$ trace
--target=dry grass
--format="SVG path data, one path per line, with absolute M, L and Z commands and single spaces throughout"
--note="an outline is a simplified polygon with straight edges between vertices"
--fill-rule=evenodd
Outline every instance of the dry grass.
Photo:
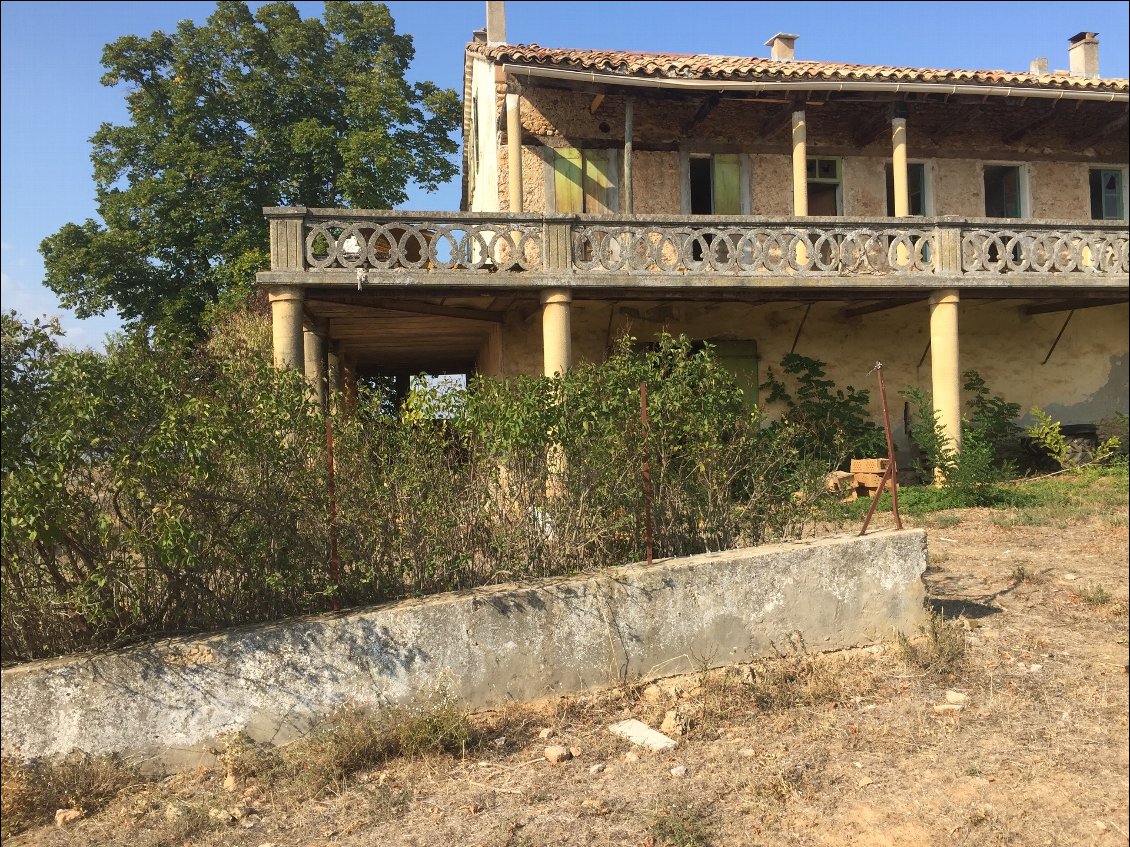
M 44 760 L 21 762 L 6 756 L 0 759 L 0 781 L 2 788 L 0 807 L 0 832 L 5 837 L 33 826 L 52 822 L 59 809 L 77 809 L 88 815 L 103 808 L 123 790 L 141 782 L 137 771 L 115 756 L 87 756 L 75 753 L 54 761 Z
M 936 612 L 920 632 L 868 650 L 818 655 L 795 636 L 771 657 L 736 666 L 466 717 L 457 710 L 401 719 L 397 730 L 367 715 L 342 713 L 316 737 L 281 751 L 264 751 L 236 740 L 225 754 L 226 769 L 189 774 L 128 792 L 66 831 L 44 826 L 17 837 L 12 845 L 256 847 L 262 843 L 354 847 L 383 843 L 438 847 L 454 844 L 523 847 L 546 844 L 645 847 L 743 844 L 812 847 L 823 845 L 945 844 L 949 847 L 1042 847 L 1048 844 L 1125 845 L 1130 805 L 1126 792 L 1128 698 L 1126 669 L 1127 528 L 1107 521 L 1112 506 L 1097 503 L 1094 515 L 1073 520 L 1067 533 L 1055 526 L 996 525 L 989 510 L 967 510 L 931 539 L 931 567 L 925 579 Z M 666 755 L 636 749 L 605 731 L 610 722 L 634 716 L 656 727 L 673 712 L 680 746 Z M 553 766 L 541 755 L 550 742 L 578 748 L 577 759 Z M 255 817 L 220 823 L 210 811 L 250 805 Z M 1082 596 L 1099 585 L 1109 598 L 1089 605 Z M 538 738 L 543 727 L 555 731 L 551 741 Z M 675 764 L 688 767 L 685 777 L 670 773 Z M 167 818 L 170 803 L 182 811 Z

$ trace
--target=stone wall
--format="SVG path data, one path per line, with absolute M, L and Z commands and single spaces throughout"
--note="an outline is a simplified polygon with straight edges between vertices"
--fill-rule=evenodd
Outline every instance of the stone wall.
M 706 661 L 716 666 L 773 654 L 773 646 L 799 630 L 810 650 L 833 650 L 889 639 L 896 629 L 911 634 L 924 620 L 926 535 L 919 529 L 775 545 L 611 569 L 594 576 L 499 587 L 231 631 L 209 637 L 177 639 L 117 652 L 35 663 L 2 671 L 2 748 L 5 755 L 34 757 L 71 752 L 120 752 L 144 758 L 152 768 L 184 768 L 210 760 L 207 748 L 218 735 L 242 730 L 260 742 L 284 743 L 304 734 L 318 717 L 345 703 L 377 707 L 411 703 L 441 688 L 470 707 L 486 707 L 608 685 L 622 680 L 687 673 Z

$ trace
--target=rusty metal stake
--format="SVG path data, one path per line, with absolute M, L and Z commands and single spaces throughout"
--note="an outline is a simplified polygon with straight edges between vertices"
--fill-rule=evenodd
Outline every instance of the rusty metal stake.
M 642 467 L 643 490 L 645 517 L 645 542 L 646 560 L 648 565 L 653 564 L 653 537 L 654 533 L 652 513 L 652 491 L 648 445 L 649 425 L 647 409 L 646 383 L 641 382 L 640 389 L 640 407 L 641 413 L 643 458 Z
M 883 367 L 882 362 L 876 362 L 873 370 L 877 372 L 880 399 L 882 408 L 884 428 L 888 452 L 888 464 L 864 521 L 859 536 L 864 535 L 888 480 L 891 480 L 892 511 L 897 529 L 903 529 L 898 509 L 897 488 L 897 469 L 884 382 L 882 371 Z
M 334 454 L 334 442 L 332 416 L 326 413 L 325 417 L 327 452 L 327 479 L 328 521 L 330 552 L 330 576 L 333 583 L 334 592 L 331 601 L 332 609 L 336 611 L 340 609 L 340 596 L 338 592 L 340 585 L 340 565 L 338 553 L 337 536 Z

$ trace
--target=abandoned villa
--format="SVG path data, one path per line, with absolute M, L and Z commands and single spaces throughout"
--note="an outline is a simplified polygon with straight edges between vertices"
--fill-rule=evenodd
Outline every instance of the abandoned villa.
M 270 208 L 271 268 L 257 276 L 272 305 L 275 364 L 304 370 L 324 404 L 328 389 L 346 389 L 357 376 L 461 373 L 554 375 L 578 361 L 601 361 L 617 337 L 627 332 L 644 344 L 663 331 L 710 342 L 753 403 L 767 370 L 790 351 L 824 361 L 837 384 L 872 388 L 869 370 L 881 360 L 891 392 L 911 386 L 931 391 L 942 426 L 960 444 L 962 371 L 977 369 L 994 391 L 1027 409 L 1037 404 L 1066 424 L 1103 424 L 1128 409 L 1127 80 L 1100 77 L 1097 33 L 1081 32 L 1068 40 L 1068 71 L 1050 71 L 1046 58 L 1022 72 L 847 65 L 794 58 L 798 35 L 775 34 L 764 58 L 547 48 L 507 43 L 503 4 L 490 2 L 486 30 L 475 33 L 464 54 L 463 210 L 426 213 L 350 209 Z M 905 428 L 896 425 L 898 444 L 907 446 Z

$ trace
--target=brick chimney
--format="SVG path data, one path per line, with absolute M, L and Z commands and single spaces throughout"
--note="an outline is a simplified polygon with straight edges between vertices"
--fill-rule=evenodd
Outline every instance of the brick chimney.
M 1069 61 L 1070 75 L 1074 77 L 1088 77 L 1095 78 L 1099 76 L 1098 47 L 1097 33 L 1084 31 L 1076 34 L 1069 39 Z
M 1044 57 L 1039 57 L 1031 60 L 1029 73 L 1035 75 L 1048 75 L 1049 71 L 1049 66 L 1048 59 Z
M 778 33 L 769 39 L 764 45 L 771 47 L 771 58 L 776 61 L 790 61 L 794 59 L 794 45 L 796 40 L 799 36 L 794 34 Z

